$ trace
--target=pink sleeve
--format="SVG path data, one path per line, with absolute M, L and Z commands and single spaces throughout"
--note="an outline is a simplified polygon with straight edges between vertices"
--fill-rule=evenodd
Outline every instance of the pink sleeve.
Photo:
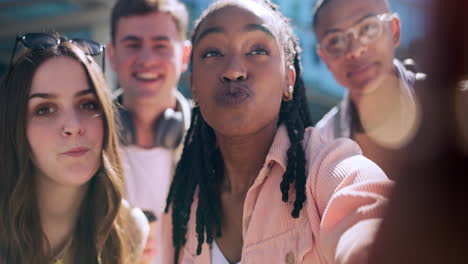
M 325 147 L 316 157 L 309 172 L 309 179 L 307 187 L 315 201 L 316 210 L 320 218 L 320 226 L 318 232 L 320 247 L 323 257 L 330 263 L 366 263 L 367 254 L 384 212 L 393 182 L 389 180 L 383 171 L 374 163 L 360 154 L 361 152 L 357 144 L 349 139 L 339 139 Z

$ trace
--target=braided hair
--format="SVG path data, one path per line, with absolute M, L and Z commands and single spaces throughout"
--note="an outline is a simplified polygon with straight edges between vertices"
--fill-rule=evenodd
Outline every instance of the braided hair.
M 196 229 L 198 241 L 197 255 L 201 254 L 202 244 L 206 242 L 211 245 L 215 236 L 221 237 L 221 215 L 222 209 L 220 197 L 220 188 L 224 175 L 224 165 L 221 153 L 216 144 L 216 139 L 214 131 L 205 121 L 198 106 L 193 111 L 191 126 L 185 137 L 182 156 L 176 168 L 175 175 L 169 191 L 165 212 L 168 213 L 171 206 L 173 233 L 173 244 L 175 251 L 175 263 L 178 262 L 180 250 L 186 243 L 187 226 L 189 219 L 194 196 L 198 194 L 198 206 L 196 212 Z M 250 0 L 263 6 L 277 18 L 280 24 L 280 33 L 278 37 L 283 48 L 287 65 L 292 65 L 295 69 L 297 78 L 294 85 L 293 100 L 281 102 L 278 125 L 285 122 L 291 144 L 287 152 L 287 167 L 280 185 L 283 203 L 288 201 L 290 187 L 294 182 L 295 198 L 291 215 L 297 219 L 306 199 L 305 192 L 306 177 L 305 164 L 305 154 L 301 143 L 304 137 L 305 128 L 312 125 L 311 119 L 307 103 L 304 84 L 301 76 L 302 72 L 300 55 L 301 51 L 298 40 L 287 18 L 280 13 L 279 8 L 268 0 Z M 195 40 L 202 22 L 215 11 L 227 6 L 235 6 L 241 4 L 236 0 L 222 0 L 211 5 L 196 22 L 191 42 L 196 46 Z

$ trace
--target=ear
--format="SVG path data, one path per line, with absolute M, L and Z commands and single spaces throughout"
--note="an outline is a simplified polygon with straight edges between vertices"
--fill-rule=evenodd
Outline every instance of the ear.
M 106 50 L 108 59 L 113 70 L 116 71 L 117 60 L 116 55 L 115 46 L 111 43 L 113 42 L 109 42 L 106 46 Z
M 392 21 L 391 22 L 391 28 L 392 32 L 393 42 L 395 48 L 399 46 L 401 38 L 401 27 L 400 20 L 398 15 L 395 15 Z
M 296 72 L 294 66 L 291 65 L 286 68 L 286 82 L 283 88 L 283 94 L 287 96 L 289 96 L 289 88 L 290 86 L 294 87 L 296 79 Z
M 187 40 L 183 42 L 183 48 L 182 61 L 183 59 L 182 66 L 182 72 L 185 72 L 187 69 L 190 62 L 190 57 L 192 49 L 191 41 Z

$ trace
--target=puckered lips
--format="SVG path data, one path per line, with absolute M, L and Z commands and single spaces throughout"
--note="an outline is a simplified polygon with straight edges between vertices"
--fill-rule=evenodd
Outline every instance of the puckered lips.
M 216 103 L 220 105 L 227 106 L 238 106 L 246 102 L 250 98 L 252 97 L 253 93 L 251 87 L 246 83 L 235 83 L 229 82 L 231 83 L 223 83 L 218 87 L 217 92 L 215 96 Z

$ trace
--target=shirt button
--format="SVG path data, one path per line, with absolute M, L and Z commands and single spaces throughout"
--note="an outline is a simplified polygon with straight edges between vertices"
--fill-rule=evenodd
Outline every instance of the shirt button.
M 286 263 L 287 264 L 293 264 L 295 263 L 295 259 L 294 254 L 293 252 L 288 252 L 286 255 L 285 259 Z

